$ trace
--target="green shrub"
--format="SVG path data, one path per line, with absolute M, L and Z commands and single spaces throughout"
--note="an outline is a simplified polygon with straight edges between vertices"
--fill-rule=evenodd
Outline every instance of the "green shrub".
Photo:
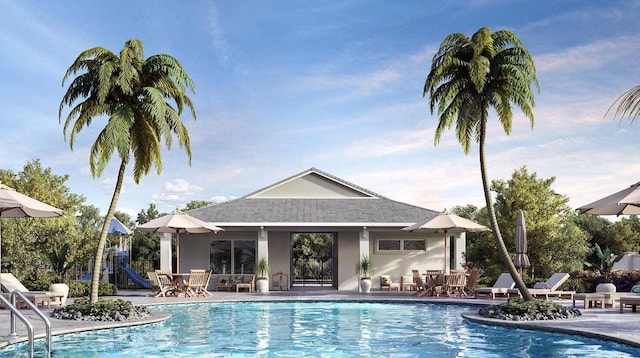
M 71 304 L 64 307 L 64 311 L 76 311 L 81 312 L 83 316 L 93 315 L 95 316 L 106 315 L 110 315 L 115 312 L 127 312 L 133 310 L 133 305 L 131 301 L 127 301 L 120 299 L 110 300 L 112 299 L 99 299 L 95 304 L 91 304 L 89 298 L 79 298 Z
M 549 300 L 541 300 L 525 301 L 521 298 L 510 298 L 505 302 L 498 305 L 503 312 L 509 314 L 521 316 L 526 314 L 534 317 L 537 313 L 543 313 L 560 312 L 564 306 L 561 305 Z
M 91 285 L 91 281 L 72 281 L 69 285 L 69 297 L 85 297 L 90 295 Z M 111 296 L 117 294 L 117 287 L 110 283 L 99 281 L 98 296 Z

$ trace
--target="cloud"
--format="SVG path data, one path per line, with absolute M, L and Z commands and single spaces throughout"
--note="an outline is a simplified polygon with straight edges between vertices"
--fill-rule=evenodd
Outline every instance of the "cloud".
M 539 72 L 574 71 L 582 71 L 600 67 L 621 58 L 627 58 L 637 52 L 640 47 L 640 37 L 624 36 L 621 37 L 608 39 L 580 46 L 572 47 L 568 48 L 561 52 L 538 55 L 535 57 L 536 69 Z
M 194 194 L 203 190 L 202 186 L 192 185 L 187 181 L 183 179 L 175 179 L 164 184 L 164 189 L 166 192 L 180 194 L 190 195 Z
M 208 18 L 208 30 L 212 37 L 213 41 L 213 45 L 218 57 L 219 62 L 222 64 L 226 64 L 229 60 L 229 56 L 226 41 L 224 37 L 223 31 L 220 24 L 218 12 L 216 8 L 212 2 L 209 7 Z

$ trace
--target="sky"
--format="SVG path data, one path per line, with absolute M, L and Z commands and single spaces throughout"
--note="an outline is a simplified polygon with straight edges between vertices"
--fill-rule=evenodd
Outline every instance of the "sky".
M 447 35 L 461 32 L 469 37 L 481 27 L 513 31 L 534 57 L 541 91 L 535 95 L 534 128 L 521 112 L 515 111 L 511 135 L 506 134 L 492 113 L 486 149 L 489 178 L 507 180 L 522 165 L 540 178 L 556 177 L 552 189 L 569 198 L 569 205 L 574 209 L 640 181 L 640 123 L 616 120 L 606 112 L 619 95 L 640 83 L 640 1 L 518 1 L 496 0 L 456 1 L 190 1 L 186 2 L 130 1 L 0 1 L 0 128 L 4 153 L 0 157 L 0 168 L 17 172 L 35 158 L 57 175 L 68 175 L 67 187 L 106 214 L 114 189 L 119 162 L 113 159 L 100 178 L 91 177 L 88 150 L 106 121 L 101 117 L 79 133 L 72 151 L 57 116 L 60 103 L 70 81 L 62 83 L 64 73 L 82 51 L 100 45 L 118 54 L 127 40 L 135 37 L 144 43 L 146 57 L 164 52 L 177 58 L 195 83 L 195 93 L 189 94 L 195 104 L 197 119 L 186 113 L 181 117 L 189 132 L 193 156 L 190 166 L 186 152 L 176 145 L 162 153 L 162 173 L 152 171 L 135 185 L 129 167 L 117 209 L 133 216 L 155 203 L 160 212 L 169 212 L 193 200 L 224 201 L 240 197 L 314 167 L 386 197 L 438 211 L 460 205 L 484 206 L 477 145 L 465 156 L 452 128 L 434 146 L 434 133 L 438 120 L 422 90 L 436 50 Z

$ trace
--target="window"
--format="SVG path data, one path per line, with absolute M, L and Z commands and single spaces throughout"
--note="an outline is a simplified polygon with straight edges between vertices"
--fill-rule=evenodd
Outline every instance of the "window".
M 211 240 L 210 249 L 210 266 L 213 274 L 249 274 L 254 273 L 254 269 L 256 248 L 256 240 Z
M 424 239 L 381 239 L 377 241 L 377 251 L 416 251 L 426 251 L 426 243 Z

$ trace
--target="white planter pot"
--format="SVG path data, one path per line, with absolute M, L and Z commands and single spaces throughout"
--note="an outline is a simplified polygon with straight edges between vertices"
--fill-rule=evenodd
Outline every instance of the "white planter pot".
M 264 293 L 269 292 L 269 281 L 266 279 L 257 279 L 255 282 L 256 287 L 256 291 L 259 293 Z
M 616 286 L 612 283 L 599 283 L 596 287 L 596 292 L 601 292 L 612 293 L 616 292 Z
M 67 284 L 63 283 L 52 283 L 49 287 L 49 291 L 50 291 L 63 294 L 63 296 L 61 299 L 61 305 L 64 305 L 68 296 L 69 291 L 69 287 Z
M 372 284 L 370 279 L 361 279 L 360 282 L 360 291 L 363 293 L 369 293 L 371 288 L 371 286 Z

